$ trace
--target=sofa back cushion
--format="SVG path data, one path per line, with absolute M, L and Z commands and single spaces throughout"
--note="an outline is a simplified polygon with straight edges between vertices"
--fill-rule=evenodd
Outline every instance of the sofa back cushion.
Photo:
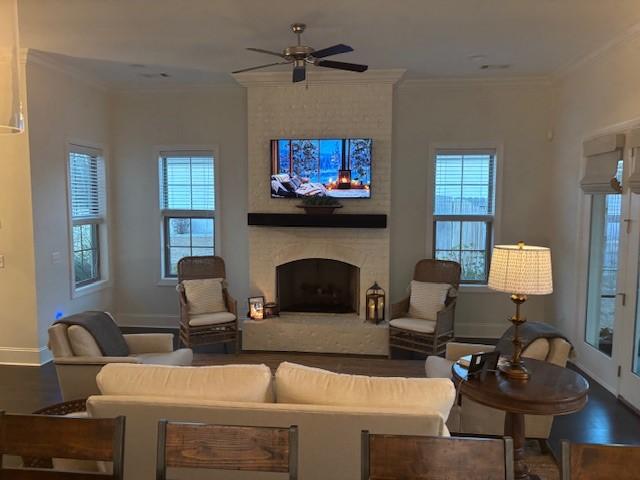
M 455 389 L 451 380 L 446 378 L 389 378 L 339 374 L 320 369 L 284 362 L 279 367 L 276 372 L 276 394 L 278 403 L 307 404 L 356 407 L 413 409 L 427 411 L 437 411 L 445 422 L 455 399 Z
M 215 401 L 248 402 L 265 403 L 273 402 L 272 373 L 267 365 L 234 365 L 199 367 L 183 367 L 152 365 L 122 364 L 107 364 L 97 376 L 97 385 L 102 395 L 190 398 Z
M 452 288 L 450 284 L 440 283 L 422 282 L 414 280 L 411 283 L 410 303 L 409 312 L 409 317 L 413 318 L 430 320 L 435 321 L 437 318 L 437 313 L 444 308 L 448 292 Z
M 48 346 L 52 353 L 54 358 L 72 357 L 74 355 L 67 333 L 68 325 L 58 324 L 54 324 L 48 329 L 49 339 Z
M 101 350 L 93 336 L 88 330 L 81 326 L 77 325 L 72 325 L 67 328 L 68 339 L 75 356 L 92 357 L 102 357 L 103 355 Z
M 206 279 L 184 280 L 182 283 L 185 290 L 185 295 L 189 308 L 189 313 L 194 315 L 199 314 L 223 312 L 227 310 L 224 300 L 223 291 L 223 278 L 208 278 Z

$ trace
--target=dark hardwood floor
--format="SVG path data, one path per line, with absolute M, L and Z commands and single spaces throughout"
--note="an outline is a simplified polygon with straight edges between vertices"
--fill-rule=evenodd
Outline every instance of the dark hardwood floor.
M 578 442 L 640 444 L 640 417 L 620 402 L 609 392 L 587 376 L 591 385 L 588 405 L 578 413 L 555 418 L 550 444 L 556 457 L 560 452 L 560 440 L 567 439 Z M 389 360 L 377 357 L 367 357 L 284 353 L 243 353 L 238 355 L 209 352 L 198 352 L 194 361 L 195 365 L 204 365 L 236 363 L 264 363 L 274 369 L 283 361 L 289 361 L 343 373 L 364 374 L 383 376 L 415 376 L 419 377 L 424 375 L 424 360 L 399 359 Z M 29 413 L 41 408 L 61 401 L 54 366 L 50 363 L 40 367 L 0 366 L 0 410 L 18 413 Z

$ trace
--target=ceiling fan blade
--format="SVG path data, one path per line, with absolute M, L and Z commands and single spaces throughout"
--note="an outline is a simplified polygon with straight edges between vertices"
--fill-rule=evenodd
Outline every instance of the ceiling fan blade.
M 321 60 L 313 63 L 318 66 L 336 69 L 352 71 L 357 72 L 364 72 L 368 69 L 367 65 L 356 64 L 350 63 L 327 60 Z
M 279 62 L 262 65 L 253 67 L 251 67 L 231 72 L 233 74 L 245 72 L 264 68 L 279 65 L 288 64 L 291 62 L 286 61 L 284 62 Z
M 293 70 L 293 83 L 297 82 L 304 81 L 306 77 L 306 71 L 305 66 L 295 66 Z
M 261 53 L 277 56 L 283 58 L 287 58 L 282 53 L 258 48 L 254 48 L 250 47 L 245 49 L 256 52 Z
M 312 55 L 315 58 L 323 58 L 329 56 L 345 53 L 352 52 L 353 48 L 347 45 L 343 44 L 339 44 L 319 50 L 313 52 Z

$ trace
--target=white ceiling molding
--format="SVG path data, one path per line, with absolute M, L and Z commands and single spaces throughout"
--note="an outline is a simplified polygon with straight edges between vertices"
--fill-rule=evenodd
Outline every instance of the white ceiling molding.
M 35 64 L 69 75 L 94 87 L 107 92 L 111 86 L 97 77 L 83 70 L 75 68 L 60 62 L 53 58 L 45 52 L 27 48 L 22 48 L 20 52 L 20 60 L 23 65 L 31 64 Z
M 394 84 L 398 82 L 407 71 L 404 69 L 373 69 L 362 73 L 346 72 L 322 71 L 314 71 L 310 69 L 307 72 L 308 84 L 313 85 L 356 85 L 381 84 Z M 291 71 L 281 71 L 277 72 L 253 72 L 241 73 L 232 75 L 239 84 L 246 87 L 255 86 L 292 86 L 292 75 Z M 306 82 L 299 82 L 300 88 L 305 88 Z
M 555 80 L 560 80 L 582 66 L 595 61 L 601 56 L 613 48 L 619 45 L 631 40 L 640 35 L 640 23 L 636 23 L 603 45 L 584 56 L 573 60 L 566 65 L 560 68 L 550 76 Z
M 423 85 L 439 87 L 451 87 L 476 85 L 513 86 L 550 86 L 553 82 L 553 78 L 549 76 L 518 76 L 514 77 L 442 77 L 404 78 L 401 82 L 402 85 Z

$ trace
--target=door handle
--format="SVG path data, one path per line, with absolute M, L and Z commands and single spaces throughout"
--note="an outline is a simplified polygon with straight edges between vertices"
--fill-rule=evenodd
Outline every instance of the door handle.
M 617 296 L 621 296 L 621 302 L 622 306 L 625 306 L 626 304 L 626 293 L 623 293 L 621 292 L 616 294 Z

